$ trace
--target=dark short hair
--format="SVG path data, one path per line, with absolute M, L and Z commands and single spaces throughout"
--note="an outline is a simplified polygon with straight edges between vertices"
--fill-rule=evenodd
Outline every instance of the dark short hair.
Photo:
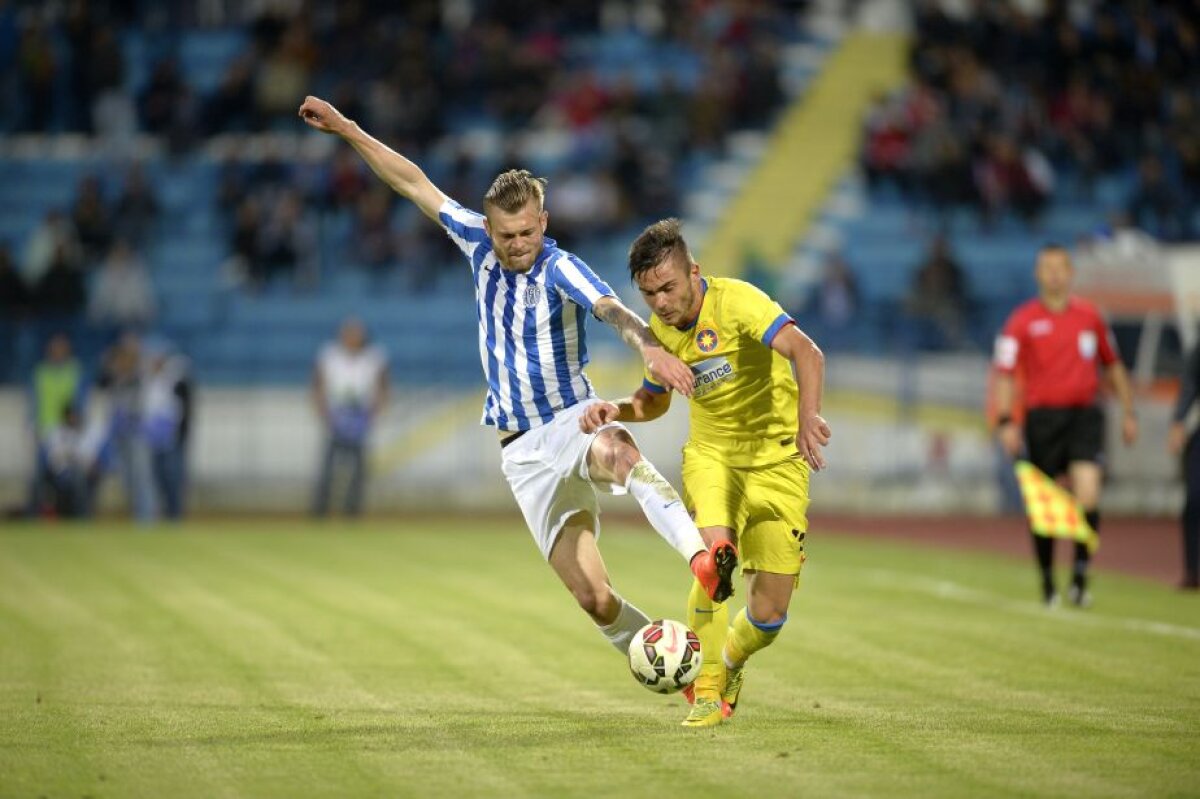
M 632 244 L 629 251 L 629 266 L 631 278 L 636 279 L 640 275 L 660 264 L 667 258 L 674 255 L 683 256 L 687 265 L 692 262 L 690 251 L 682 234 L 680 221 L 675 218 L 668 218 L 654 223 L 645 228 Z
M 1061 252 L 1069 256 L 1069 250 L 1063 245 L 1055 241 L 1051 241 L 1043 244 L 1039 249 L 1038 256 L 1051 252 Z
M 508 213 L 515 213 L 522 209 L 531 199 L 536 200 L 540 212 L 543 206 L 547 179 L 543 177 L 535 177 L 527 170 L 512 169 L 498 175 L 486 193 L 483 202 L 485 213 L 488 207 L 498 208 Z

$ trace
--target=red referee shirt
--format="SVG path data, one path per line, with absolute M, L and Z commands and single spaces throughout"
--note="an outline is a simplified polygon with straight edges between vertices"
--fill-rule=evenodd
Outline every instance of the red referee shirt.
M 1095 402 L 1099 386 L 1098 363 L 1108 366 L 1118 359 L 1117 349 L 1108 325 L 1093 304 L 1072 296 L 1063 312 L 1052 312 L 1037 298 L 1018 307 L 1008 319 L 995 345 L 994 365 L 1002 374 L 1022 370 L 1025 382 L 1025 406 L 1029 408 L 1090 406 Z

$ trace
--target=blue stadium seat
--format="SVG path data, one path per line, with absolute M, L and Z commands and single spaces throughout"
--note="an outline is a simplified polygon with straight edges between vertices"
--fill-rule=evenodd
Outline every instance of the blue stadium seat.
M 227 29 L 223 30 L 198 30 L 185 33 L 180 43 L 178 56 L 185 81 L 193 88 L 202 93 L 210 92 L 218 86 L 221 79 L 238 56 L 247 49 L 250 42 L 246 31 L 242 29 Z

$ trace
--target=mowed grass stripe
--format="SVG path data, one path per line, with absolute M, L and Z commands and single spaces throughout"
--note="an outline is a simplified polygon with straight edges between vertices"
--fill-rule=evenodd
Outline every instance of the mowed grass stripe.
M 1112 635 L 1113 630 L 1061 624 L 1064 618 L 1104 620 L 1103 611 L 1091 615 L 1068 609 L 1013 618 L 1005 594 L 997 594 L 993 606 L 982 602 L 964 605 L 928 593 L 877 585 L 878 567 L 854 568 L 842 557 L 829 565 L 839 573 L 831 582 L 857 586 L 850 600 L 859 606 L 845 607 L 846 593 L 814 589 L 810 596 L 818 605 L 838 598 L 842 614 L 868 614 L 874 621 L 852 625 L 843 636 L 829 637 L 813 647 L 818 657 L 849 653 L 847 667 L 868 663 L 870 681 L 882 686 L 901 680 L 907 684 L 894 700 L 911 703 L 913 696 L 952 698 L 956 707 L 972 708 L 972 697 L 978 697 L 964 730 L 993 715 L 1006 737 L 989 745 L 992 753 L 980 767 L 1000 766 L 1001 776 L 1010 781 L 1029 777 L 1029 788 L 1052 785 L 1092 793 L 1095 780 L 1123 780 L 1133 785 L 1144 784 L 1146 767 L 1155 768 L 1154 757 L 1164 750 L 1155 743 L 1160 735 L 1175 750 L 1185 730 L 1196 731 L 1196 715 L 1181 711 L 1181 706 L 1196 708 L 1196 683 L 1180 682 L 1198 652 L 1194 645 L 1164 657 L 1177 643 L 1142 636 Z M 901 568 L 921 556 L 925 569 L 935 574 L 941 569 L 972 585 L 994 581 L 996 574 L 1009 574 L 1008 597 L 1029 595 L 1025 563 L 1006 564 L 976 557 L 951 557 L 941 566 L 929 564 L 923 553 L 904 555 L 893 547 L 872 547 L 879 563 Z M 1106 575 L 1102 606 L 1121 607 L 1131 584 L 1136 592 L 1156 594 L 1165 608 L 1190 601 L 1157 587 Z M 1091 737 L 1096 732 L 1106 733 L 1094 738 L 1110 757 L 1097 764 L 1091 752 L 1053 751 L 1053 741 Z M 1028 765 L 1053 755 L 1062 768 L 1049 777 Z M 909 570 L 896 580 L 930 581 L 940 579 Z M 1015 756 L 1006 758 L 997 743 L 1005 743 Z M 1119 758 L 1112 744 L 1120 740 Z
M 571 704 L 593 716 L 598 728 L 581 725 L 580 737 L 596 736 L 598 729 L 610 730 L 613 717 L 612 689 L 618 685 L 628 698 L 621 711 L 630 726 L 642 719 L 646 695 L 630 682 L 619 657 L 608 649 L 543 563 L 527 535 L 497 535 L 495 531 L 455 533 L 452 557 L 446 558 L 444 545 L 426 553 L 423 539 L 400 536 L 405 557 L 387 559 L 381 570 L 373 548 L 381 539 L 352 534 L 344 536 L 333 563 L 286 560 L 266 551 L 247 559 L 239 552 L 240 563 L 280 581 L 290 593 L 306 585 L 315 595 L 374 621 L 379 634 L 403 638 L 406 659 L 419 658 L 427 677 L 414 681 L 402 712 L 464 715 L 519 724 L 523 734 L 499 747 L 491 724 L 482 733 L 450 722 L 425 743 L 460 752 L 459 757 L 489 759 L 490 764 L 467 762 L 452 773 L 499 774 L 526 766 L 524 780 L 538 784 L 547 770 L 543 757 L 514 760 L 511 749 L 562 745 L 564 739 L 541 730 L 546 718 L 558 717 L 560 724 L 568 724 L 578 711 L 563 712 L 562 696 L 572 697 Z M 638 746 L 630 742 L 615 761 L 627 767 Z M 353 585 L 341 584 L 328 576 L 343 571 L 357 575 Z M 552 638 L 557 646 L 529 646 L 539 636 Z M 598 643 L 602 657 L 579 658 L 578 652 L 595 653 Z M 495 788 L 510 792 L 517 787 L 499 782 Z M 680 764 L 680 776 L 686 776 L 687 764 Z M 430 706 L 429 691 L 438 699 Z M 675 567 L 686 575 L 681 560 Z
M 772 669 L 770 691 L 794 693 L 785 704 L 803 709 L 814 701 L 811 693 L 788 691 L 797 679 L 813 671 L 828 681 L 849 670 L 848 691 L 871 685 L 864 702 L 851 708 L 850 737 L 857 742 L 863 732 L 881 724 L 886 746 L 903 749 L 910 739 L 921 751 L 947 745 L 951 759 L 973 743 L 951 733 L 960 729 L 988 736 L 988 748 L 1007 747 L 1010 755 L 964 765 L 977 774 L 988 770 L 1002 795 L 1017 781 L 1035 793 L 1106 787 L 1100 794 L 1139 795 L 1156 755 L 1181 748 L 1180 729 L 1196 731 L 1199 714 L 1179 713 L 1179 706 L 1195 707 L 1195 690 L 1180 692 L 1179 675 L 1189 671 L 1188 649 L 1169 658 L 1158 657 L 1163 641 L 1135 641 L 1080 629 L 1064 639 L 1058 616 L 1046 615 L 1041 621 L 1015 620 L 997 609 L 956 607 L 937 597 L 913 597 L 909 591 L 883 596 L 872 590 L 861 565 L 894 564 L 918 576 L 922 570 L 968 577 L 971 584 L 994 585 L 1014 596 L 1029 596 L 1032 571 L 1026 562 L 980 556 L 933 555 L 927 550 L 864 542 L 845 543 L 817 537 L 810 550 L 815 556 L 804 590 L 797 595 L 788 632 L 761 663 L 781 658 L 799 666 L 791 674 Z M 1105 575 L 1100 584 L 1113 584 L 1113 596 L 1101 603 L 1120 608 L 1131 599 L 1177 616 L 1187 613 L 1189 599 L 1135 580 Z M 1096 742 L 1109 761 L 1097 766 L 1090 748 L 1076 756 L 1055 751 L 1052 741 L 1086 736 L 1098 728 L 1120 740 L 1119 754 L 1109 737 Z M 925 715 L 912 719 L 913 696 L 934 702 L 948 721 L 942 725 Z M 1124 700 L 1114 710 L 1098 704 L 1091 680 L 1110 684 L 1104 691 Z M 820 714 L 796 714 L 802 724 L 834 708 L 818 699 Z M 899 715 L 878 713 L 891 695 Z M 829 653 L 852 653 L 829 668 Z M 1054 762 L 1054 769 L 1030 768 L 1030 763 Z M 904 691 L 890 691 L 896 682 L 905 683 Z M 1122 790 L 1121 779 L 1139 787 Z M 897 664 L 897 651 L 907 659 Z
M 183 616 L 194 606 L 197 624 L 205 626 L 212 638 L 240 649 L 235 656 L 250 669 L 256 664 L 271 669 L 259 679 L 273 683 L 280 709 L 288 709 L 293 718 L 274 718 L 264 727 L 221 737 L 204 737 L 197 743 L 257 746 L 278 754 L 306 750 L 308 762 L 296 764 L 315 775 L 330 767 L 341 773 L 341 789 L 364 794 L 389 793 L 394 782 L 366 763 L 360 753 L 362 739 L 384 737 L 379 744 L 392 752 L 403 751 L 407 739 L 437 736 L 437 720 L 424 712 L 405 712 L 402 692 L 382 696 L 363 687 L 367 685 L 395 687 L 388 676 L 427 669 L 437 674 L 452 674 L 454 665 L 436 657 L 428 664 L 413 663 L 414 642 L 380 633 L 378 621 L 369 625 L 374 609 L 356 601 L 342 609 L 314 597 L 339 597 L 355 592 L 354 583 L 337 576 L 347 571 L 310 560 L 311 548 L 302 545 L 272 553 L 279 567 L 269 570 L 248 568 L 258 549 L 241 549 L 224 558 L 227 540 L 197 538 L 192 543 L 204 547 L 213 567 L 203 572 L 220 576 L 212 590 L 234 592 L 239 585 L 249 589 L 227 602 L 205 587 L 185 586 L 170 603 Z M 487 775 L 474 762 L 460 764 L 481 783 Z M 487 780 L 488 787 L 501 791 L 509 787 L 503 780 Z M 301 579 L 289 582 L 279 579 L 280 573 L 295 571 Z M 401 616 L 394 600 L 384 606 L 393 617 Z M 455 684 L 463 685 L 470 676 L 459 673 Z M 466 750 L 461 757 L 473 762 L 474 756 Z
M 105 547 L 89 552 L 87 576 L 120 598 L 108 604 L 137 608 L 137 618 L 129 626 L 141 635 L 126 636 L 128 641 L 143 641 L 148 655 L 126 658 L 143 671 L 134 680 L 113 682 L 117 695 L 102 701 L 81 700 L 81 709 L 99 716 L 110 728 L 108 745 L 131 747 L 175 747 L 181 759 L 201 756 L 196 775 L 217 781 L 192 783 L 199 795 L 221 790 L 227 781 L 236 786 L 238 775 L 220 766 L 219 750 L 247 743 L 271 744 L 273 748 L 303 748 L 305 739 L 324 738 L 321 749 L 332 749 L 343 776 L 353 769 L 353 744 L 338 736 L 328 736 L 320 723 L 325 713 L 310 713 L 310 706 L 344 706 L 344 689 L 331 699 L 331 687 L 344 688 L 336 668 L 278 633 L 270 619 L 250 611 L 259 597 L 237 595 L 239 586 L 253 596 L 258 590 L 252 583 L 226 579 L 220 569 L 196 556 L 194 540 L 171 540 L 136 535 L 101 541 Z M 311 755 L 305 754 L 287 769 L 294 780 L 311 767 Z M 123 771 L 119 763 L 115 770 L 133 776 L 144 773 L 134 758 Z M 120 691 L 132 685 L 140 688 L 136 695 L 122 697 Z M 381 786 L 360 779 L 355 782 L 363 791 Z M 161 556 L 172 551 L 182 556 L 176 564 Z M 252 764 L 254 773 L 264 764 Z M 232 719 L 237 731 L 228 730 Z M 103 600 L 106 591 L 95 592 Z
M 449 521 L 343 527 L 297 524 L 190 526 L 181 531 L 1 534 L 0 555 L 0 795 L 388 796 L 656 796 L 683 789 L 690 796 L 832 795 L 891 796 L 1112 796 L 1189 795 L 1200 776 L 1191 754 L 1200 716 L 1200 646 L 1189 640 L 1106 627 L 1130 615 L 1148 623 L 1187 627 L 1188 600 L 1137 580 L 1104 575 L 1097 609 L 1075 626 L 1027 607 L 1031 566 L 1017 561 L 814 535 L 811 567 L 783 637 L 754 664 L 736 723 L 700 733 L 680 730 L 681 700 L 654 696 L 637 687 L 546 566 L 519 523 Z M 651 615 L 681 618 L 689 576 L 681 559 L 656 537 L 613 526 L 601 543 L 619 590 Z M 30 687 L 51 698 L 36 706 L 29 702 Z
M 517 528 L 514 535 L 455 531 L 453 543 L 457 555 L 439 563 L 432 591 L 410 606 L 421 616 L 430 604 L 452 613 L 445 596 L 466 598 L 458 616 L 464 630 L 448 629 L 435 612 L 428 635 L 423 632 L 418 645 L 427 649 L 439 641 L 470 641 L 462 651 L 469 659 L 475 679 L 457 683 L 457 689 L 474 696 L 476 718 L 496 720 L 479 735 L 469 726 L 458 733 L 470 748 L 493 760 L 496 770 L 521 773 L 521 783 L 534 793 L 571 794 L 580 788 L 570 771 L 556 778 L 554 749 L 562 748 L 568 760 L 578 757 L 579 741 L 587 741 L 597 769 L 611 759 L 610 785 L 617 786 L 624 780 L 637 787 L 636 765 L 641 760 L 663 772 L 661 760 L 654 748 L 643 752 L 644 740 L 636 728 L 644 718 L 646 694 L 631 683 L 618 656 L 606 647 L 541 560 L 527 534 Z M 685 565 L 659 543 L 675 573 L 679 592 L 687 588 Z M 682 779 L 688 776 L 690 766 L 682 760 L 671 769 Z M 480 640 L 481 630 L 504 630 L 495 640 Z M 538 646 L 539 638 L 558 642 L 553 646 Z M 673 717 L 681 712 L 677 699 L 671 704 Z M 570 731 L 565 736 L 551 732 L 562 725 Z M 626 698 L 614 705 L 613 693 Z
M 68 779 L 90 791 L 137 789 L 140 756 L 132 758 L 122 751 L 126 739 L 144 729 L 146 707 L 172 716 L 172 724 L 193 724 L 200 720 L 190 711 L 172 713 L 180 695 L 188 692 L 189 675 L 164 667 L 165 657 L 181 643 L 173 633 L 171 649 L 146 635 L 145 623 L 155 608 L 104 575 L 109 552 L 94 547 L 95 541 L 78 533 L 68 533 L 45 540 L 23 564 L 25 569 L 10 569 L 23 592 L 15 605 L 40 615 L 45 638 L 52 642 L 48 673 L 36 676 L 42 701 L 27 716 L 35 726 L 48 717 L 58 723 L 44 736 L 33 736 L 17 717 L 2 732 L 38 747 L 32 754 L 23 746 L 21 756 L 13 759 L 12 783 L 39 795 L 46 787 L 41 781 L 48 775 Z M 188 752 L 174 762 L 179 779 L 216 796 L 224 786 L 219 765 L 205 751 Z M 154 692 L 155 684 L 172 686 L 165 705 Z M 119 779 L 127 774 L 133 781 Z
M 424 568 L 419 554 L 394 559 L 382 573 L 357 558 L 357 547 L 369 548 L 378 541 L 351 535 L 338 539 L 337 555 L 318 564 L 295 554 L 304 552 L 309 539 L 302 538 L 285 553 L 256 550 L 257 556 L 240 549 L 222 568 L 258 567 L 244 577 L 261 588 L 270 578 L 280 581 L 282 593 L 291 598 L 307 626 L 320 626 L 314 613 L 331 602 L 366 620 L 374 619 L 379 630 L 372 633 L 369 641 L 404 633 L 403 652 L 396 659 L 396 674 L 414 673 L 417 667 L 433 678 L 419 677 L 401 697 L 412 696 L 411 707 L 398 706 L 396 710 L 424 720 L 432 710 L 444 718 L 448 707 L 464 704 L 463 716 L 504 718 L 513 714 L 512 707 L 523 707 L 521 694 L 533 689 L 544 692 L 548 684 L 563 681 L 561 674 L 570 674 L 567 662 L 560 671 L 548 671 L 554 664 L 539 663 L 535 653 L 512 639 L 481 636 L 478 612 L 490 580 L 471 576 L 488 574 L 488 549 L 471 547 L 466 551 L 479 551 L 482 562 L 474 569 L 470 558 L 452 558 L 463 574 L 444 568 L 432 577 L 420 578 Z M 457 724 L 450 723 L 427 732 L 425 745 L 445 750 L 442 759 L 468 760 L 440 770 L 452 775 L 471 774 L 477 783 L 488 774 L 488 767 L 474 760 L 496 742 L 494 736 L 461 735 Z M 492 679 L 493 669 L 498 673 L 529 675 L 529 680 L 517 683 L 517 695 L 503 685 L 493 693 L 497 700 L 492 707 L 479 705 L 480 684 Z M 372 582 L 410 586 L 417 594 L 407 606 L 396 601 L 393 589 L 370 588 Z M 526 540 L 517 538 L 525 544 L 523 562 L 529 563 L 549 575 Z M 509 649 L 521 659 L 515 665 L 496 662 Z M 486 543 L 503 548 L 513 539 L 492 535 Z M 492 779 L 492 789 L 507 791 L 515 789 L 502 779 Z M 509 754 L 500 754 L 496 765 L 505 770 L 511 767 Z M 349 584 L 328 575 L 355 573 L 355 583 Z M 399 545 L 407 550 L 420 540 L 402 536 Z M 594 634 L 584 624 L 587 647 L 595 646 Z M 513 595 L 512 589 L 498 584 L 491 593 Z M 431 688 L 438 701 L 433 708 L 424 706 Z M 465 597 L 467 605 L 460 608 L 448 600 Z M 444 646 L 451 641 L 469 642 L 469 646 Z M 431 605 L 441 609 L 430 615 L 425 609 Z M 558 601 L 571 602 L 564 591 Z M 481 587 L 476 597 L 467 589 Z M 539 719 L 543 711 L 533 710 L 532 715 Z M 549 703 L 543 710 L 558 710 Z M 405 571 L 401 560 L 411 564 Z
M 444 564 L 429 564 L 420 551 L 406 552 L 403 557 L 381 565 L 373 546 L 387 538 L 344 535 L 336 555 L 321 560 L 290 557 L 256 549 L 251 555 L 242 550 L 225 565 L 242 571 L 247 579 L 276 587 L 281 594 L 305 607 L 304 628 L 317 633 L 312 614 L 330 611 L 337 614 L 339 631 L 357 640 L 360 633 L 375 637 L 383 645 L 391 644 L 384 661 L 388 669 L 426 669 L 432 680 L 458 686 L 468 683 L 510 690 L 514 687 L 494 681 L 494 672 L 529 673 L 533 684 L 554 679 L 563 672 L 539 652 L 531 651 L 522 638 L 539 631 L 563 638 L 564 650 L 595 643 L 595 636 L 579 613 L 548 614 L 539 594 L 520 590 L 532 578 L 551 590 L 557 585 L 549 569 L 537 562 L 536 550 L 530 544 L 522 559 L 534 572 L 514 582 L 512 572 L 497 573 L 495 562 L 520 539 L 490 534 L 473 541 L 455 540 L 461 554 Z M 417 690 L 399 706 L 421 710 L 425 698 Z M 565 591 L 557 598 L 565 609 L 574 605 Z M 408 550 L 413 542 L 404 539 L 398 545 Z M 462 641 L 464 646 L 446 646 L 449 641 Z
M 924 774 L 932 761 L 958 773 L 954 781 L 968 796 L 983 792 L 984 780 L 1001 795 L 1017 788 L 1060 795 L 1081 791 L 1091 796 L 1097 784 L 1120 778 L 1148 747 L 1143 739 L 1116 764 L 1097 763 L 1090 747 L 1076 753 L 1071 746 L 1058 753 L 1056 741 L 1077 739 L 1081 745 L 1098 732 L 1102 749 L 1111 747 L 1127 722 L 1135 729 L 1146 726 L 1134 717 L 1119 721 L 1116 708 L 1095 706 L 1095 698 L 1062 685 L 1063 671 L 1041 691 L 1020 688 L 1030 673 L 1023 658 L 1011 659 L 987 675 L 977 653 L 972 657 L 973 642 L 956 640 L 952 631 L 942 636 L 919 633 L 902 618 L 895 620 L 896 628 L 915 632 L 911 640 L 899 640 L 882 632 L 840 634 L 824 629 L 814 635 L 810 661 L 840 699 L 822 702 L 822 713 L 835 714 L 854 730 L 847 740 L 871 740 L 883 750 L 904 750 L 908 756 L 895 758 L 901 774 L 919 765 L 918 773 Z M 1054 770 L 1029 766 L 1054 761 Z M 1138 793 L 1132 785 L 1126 796 Z

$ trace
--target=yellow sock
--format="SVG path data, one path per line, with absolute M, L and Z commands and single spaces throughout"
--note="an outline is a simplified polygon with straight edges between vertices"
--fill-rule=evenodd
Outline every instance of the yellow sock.
M 768 624 L 758 623 L 751 618 L 744 607 L 739 613 L 731 626 L 724 648 L 724 664 L 729 667 L 740 667 L 753 654 L 769 645 L 774 641 L 787 618 L 786 614 L 780 621 Z
M 715 603 L 708 597 L 698 580 L 693 582 L 688 598 L 687 619 L 688 625 L 696 632 L 701 644 L 702 668 L 694 683 L 696 696 L 718 700 L 724 685 L 725 666 L 722 654 L 728 627 L 728 609 L 726 603 Z

